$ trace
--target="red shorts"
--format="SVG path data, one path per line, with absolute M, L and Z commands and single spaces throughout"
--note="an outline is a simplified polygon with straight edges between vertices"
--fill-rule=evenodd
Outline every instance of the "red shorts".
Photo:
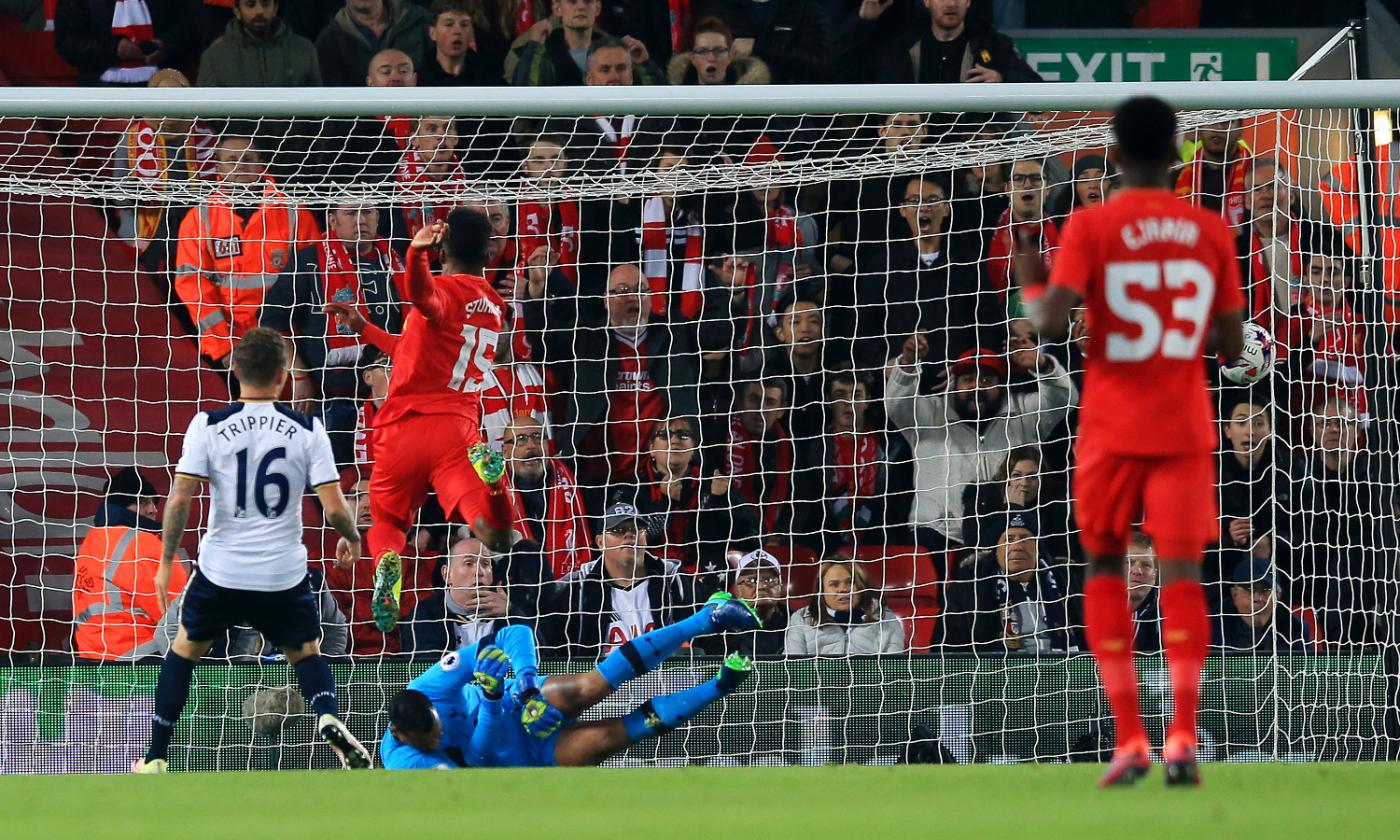
M 1205 546 L 1216 536 L 1217 510 L 1214 461 L 1208 453 L 1160 457 L 1143 457 L 1109 453 L 1080 445 L 1074 479 L 1076 514 L 1082 547 L 1094 555 L 1123 556 L 1135 523 L 1142 517 L 1144 531 L 1153 538 L 1158 558 L 1200 559 Z
M 485 509 L 484 497 L 487 486 L 477 473 L 468 456 L 469 447 L 480 441 L 480 433 L 467 421 L 452 415 L 431 415 L 409 414 L 375 430 L 375 462 L 370 481 L 370 503 L 372 519 L 405 531 L 413 524 L 413 517 L 426 499 L 430 488 L 435 491 L 444 511 L 450 519 L 472 524 Z

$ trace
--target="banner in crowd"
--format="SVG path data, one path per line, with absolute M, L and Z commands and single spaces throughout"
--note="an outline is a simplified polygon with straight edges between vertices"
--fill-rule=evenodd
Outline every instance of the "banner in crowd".
M 1017 37 L 1015 43 L 1025 60 L 1047 81 L 1072 82 L 1124 82 L 1274 80 L 1285 80 L 1297 67 L 1297 39 L 1288 37 L 1246 38 L 1158 38 Z
M 759 662 L 753 684 L 703 713 L 688 727 L 632 748 L 612 765 L 897 763 L 920 726 L 938 738 L 944 757 L 961 763 L 1084 760 L 1106 747 L 1107 710 L 1091 656 L 1064 657 L 927 657 Z M 1201 717 L 1203 760 L 1360 760 L 1382 758 L 1385 676 L 1378 656 L 1243 657 L 1213 658 L 1205 668 Z M 122 772 L 145 747 L 158 670 L 156 666 L 19 667 L 0 672 L 0 773 Z M 335 766 L 335 759 L 314 736 L 310 714 L 297 715 L 279 732 L 255 735 L 243 710 L 250 695 L 262 689 L 296 685 L 285 665 L 210 665 L 201 665 L 170 756 L 173 770 L 286 769 Z M 345 719 L 360 739 L 376 748 L 385 727 L 387 700 L 428 664 L 384 661 L 334 667 Z M 629 684 L 586 717 L 617 717 L 654 695 L 680 690 L 712 676 L 719 661 L 700 659 L 654 672 Z M 1170 712 L 1170 682 L 1163 659 L 1143 657 L 1144 706 L 1150 731 L 1158 742 Z M 588 662 L 543 663 L 545 674 L 584 670 Z

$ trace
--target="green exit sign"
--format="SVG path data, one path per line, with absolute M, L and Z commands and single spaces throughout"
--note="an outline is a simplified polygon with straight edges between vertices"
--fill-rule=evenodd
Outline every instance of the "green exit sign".
M 1017 48 L 1025 59 L 1046 81 L 1089 82 L 1264 80 L 1285 80 L 1297 67 L 1297 44 L 1295 38 L 1055 38 L 1022 37 L 1016 39 Z

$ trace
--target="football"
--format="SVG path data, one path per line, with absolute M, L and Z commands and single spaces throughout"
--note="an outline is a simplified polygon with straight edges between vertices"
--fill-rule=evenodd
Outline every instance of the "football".
M 1275 340 L 1266 329 L 1253 322 L 1244 322 L 1244 343 L 1240 357 L 1232 362 L 1221 361 L 1221 375 L 1226 380 L 1239 385 L 1248 385 L 1253 384 L 1269 376 L 1274 367 L 1276 356 Z

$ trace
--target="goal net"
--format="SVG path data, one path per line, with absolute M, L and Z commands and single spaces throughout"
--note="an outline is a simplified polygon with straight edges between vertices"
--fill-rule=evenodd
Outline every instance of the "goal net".
M 410 312 L 398 283 L 408 238 L 461 205 L 484 211 L 494 230 L 485 274 L 508 305 L 505 332 L 471 337 L 493 368 L 480 387 L 482 437 L 506 456 L 520 539 L 508 554 L 492 555 L 430 494 L 408 534 L 402 616 L 392 633 L 379 632 L 370 613 L 374 560 L 334 567 L 334 539 L 311 495 L 302 502 L 311 577 L 347 724 L 368 744 L 384 733 L 389 697 L 447 652 L 513 622 L 535 627 L 544 673 L 579 673 L 642 632 L 686 617 L 723 589 L 758 605 L 764 631 L 700 638 L 584 715 L 607 719 L 713 676 L 722 655 L 739 651 L 757 662 L 750 683 L 671 734 L 632 746 L 611 764 L 777 764 L 1100 760 L 1113 745 L 1112 724 L 1083 635 L 1084 556 L 1074 521 L 1076 416 L 1088 329 L 1077 313 L 1066 342 L 1037 339 L 1009 273 L 1013 236 L 1021 236 L 1052 265 L 1067 223 L 1122 188 L 1108 153 L 1110 96 L 1053 85 L 994 96 L 875 88 L 777 96 L 728 91 L 512 92 L 471 102 L 438 91 L 362 92 L 308 104 L 290 92 L 155 91 L 62 104 L 6 101 L 0 121 L 0 197 L 6 459 L 0 521 L 0 772 L 123 771 L 146 743 L 158 665 L 174 637 L 176 606 L 164 616 L 153 590 L 159 514 L 190 419 L 233 400 L 228 352 L 255 325 L 276 328 L 296 352 L 284 400 L 328 428 L 345 493 L 366 528 L 372 519 L 378 412 L 395 371 L 391 341 Z M 1396 367 L 1392 341 L 1400 283 L 1400 189 L 1387 113 L 1283 96 L 1254 109 L 1176 85 L 1183 148 L 1174 188 L 1234 226 L 1250 319 L 1270 334 L 1272 367 L 1251 383 L 1203 358 L 1219 414 L 1218 533 L 1203 562 L 1213 639 L 1199 724 L 1205 760 L 1386 759 L 1396 746 Z M 231 629 L 201 666 L 171 754 L 177 769 L 331 767 L 278 651 L 250 627 Z M 1173 710 L 1161 639 L 1155 548 L 1143 538 L 1131 546 L 1127 570 L 1149 731 L 1157 745 Z M 194 573 L 204 515 L 197 502 L 174 589 Z M 297 491 L 258 480 L 263 506 L 285 505 Z

